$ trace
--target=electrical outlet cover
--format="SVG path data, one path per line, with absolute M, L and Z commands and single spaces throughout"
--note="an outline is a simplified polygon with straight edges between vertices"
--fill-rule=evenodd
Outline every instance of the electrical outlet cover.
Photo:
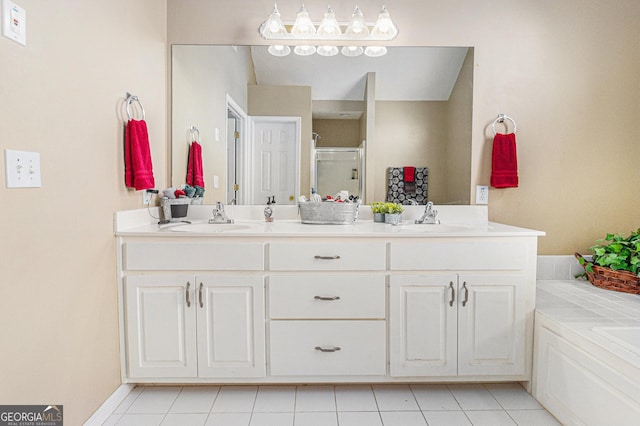
M 26 10 L 9 0 L 2 0 L 2 34 L 6 37 L 18 43 L 26 46 Z
M 488 186 L 478 185 L 477 184 L 476 191 L 476 204 L 481 204 L 485 205 L 488 204 L 489 188 Z

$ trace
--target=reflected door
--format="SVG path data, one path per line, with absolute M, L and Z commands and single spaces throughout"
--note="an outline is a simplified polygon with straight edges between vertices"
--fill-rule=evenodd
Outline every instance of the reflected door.
M 253 126 L 253 132 L 248 182 L 250 183 L 248 199 L 250 204 L 265 204 L 268 197 L 275 196 L 276 204 L 295 204 L 299 194 L 299 173 L 298 148 L 300 144 L 300 118 L 294 117 L 252 117 Z

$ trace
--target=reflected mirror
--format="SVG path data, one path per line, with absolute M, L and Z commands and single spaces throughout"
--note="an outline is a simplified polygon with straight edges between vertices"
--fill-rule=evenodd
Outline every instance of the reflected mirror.
M 366 203 L 385 200 L 393 183 L 388 177 L 389 168 L 428 167 L 428 200 L 438 204 L 470 204 L 471 124 L 473 96 L 473 47 L 390 47 L 384 57 L 302 56 L 273 57 L 267 51 L 266 46 L 175 45 L 172 49 L 172 144 L 172 186 L 184 185 L 193 126 L 198 129 L 202 151 L 206 203 L 264 204 L 267 196 L 275 195 L 277 204 L 295 203 L 300 194 L 308 197 L 317 175 L 317 159 L 338 158 L 336 152 L 344 151 L 361 157 L 357 165 L 349 167 L 349 180 L 357 181 L 357 189 Z

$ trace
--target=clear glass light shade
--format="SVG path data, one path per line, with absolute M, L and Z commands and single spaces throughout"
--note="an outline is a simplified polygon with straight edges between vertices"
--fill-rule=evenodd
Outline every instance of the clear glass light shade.
M 334 56 L 338 54 L 339 52 L 338 48 L 335 46 L 318 46 L 316 52 L 318 55 L 325 56 Z
M 276 5 L 274 3 L 274 7 L 266 22 L 263 25 L 262 32 L 263 36 L 274 35 L 284 35 L 287 33 L 279 12 Z
M 345 31 L 345 35 L 352 38 L 365 37 L 369 35 L 369 31 L 365 22 L 363 14 L 357 5 L 347 28 Z
M 395 38 L 399 31 L 391 19 L 390 15 L 385 4 L 382 9 L 374 26 L 372 30 L 371 35 L 376 38 L 389 40 Z
M 316 33 L 320 36 L 327 37 L 336 37 L 341 35 L 341 29 L 339 24 L 336 19 L 334 11 L 329 7 L 328 7 L 320 24 Z
M 341 53 L 345 56 L 349 57 L 353 57 L 360 56 L 363 52 L 364 49 L 360 46 L 345 46 L 341 49 Z
M 294 53 L 300 56 L 307 56 L 312 55 L 316 52 L 316 48 L 313 46 L 306 45 L 302 45 L 300 46 L 296 46 L 294 49 Z
M 273 45 L 269 46 L 268 51 L 271 55 L 281 57 L 289 55 L 291 51 L 290 47 L 285 45 Z
M 386 47 L 382 46 L 367 46 L 364 51 L 364 55 L 371 57 L 377 57 L 384 56 L 387 52 L 387 51 Z
M 295 22 L 292 28 L 291 33 L 296 36 L 310 36 L 316 34 L 316 29 L 312 22 L 306 9 L 303 5 L 297 14 Z

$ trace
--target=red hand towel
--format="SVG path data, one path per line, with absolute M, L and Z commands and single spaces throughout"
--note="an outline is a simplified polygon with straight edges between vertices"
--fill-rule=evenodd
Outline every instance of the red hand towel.
M 492 156 L 492 172 L 490 182 L 492 187 L 499 188 L 518 187 L 517 153 L 516 152 L 516 139 L 514 133 L 506 134 L 497 133 L 494 138 Z
M 414 182 L 415 180 L 415 167 L 407 166 L 406 165 L 403 169 L 403 179 L 405 183 L 410 182 Z
M 186 183 L 192 186 L 199 186 L 204 188 L 203 168 L 202 159 L 202 146 L 195 141 L 193 141 L 190 146 L 187 170 Z
M 155 186 L 148 134 L 147 126 L 145 120 L 128 120 L 125 132 L 125 183 L 127 187 L 132 187 L 138 190 L 151 189 Z

